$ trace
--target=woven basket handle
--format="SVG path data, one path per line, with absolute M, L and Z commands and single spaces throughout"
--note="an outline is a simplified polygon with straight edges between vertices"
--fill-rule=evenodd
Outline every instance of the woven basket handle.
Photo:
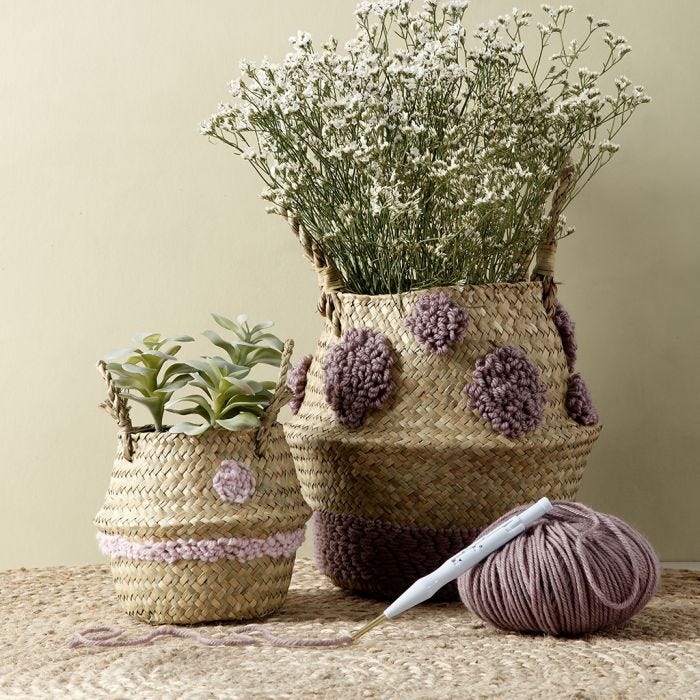
M 321 292 L 319 302 L 317 307 L 320 314 L 326 318 L 332 325 L 336 335 L 340 336 L 340 320 L 335 293 L 344 289 L 342 277 L 337 269 L 328 256 L 323 250 L 318 242 L 311 237 L 297 218 L 289 210 L 283 213 L 294 233 L 301 244 L 306 256 L 313 265 L 316 271 Z
M 129 406 L 114 383 L 113 377 L 107 368 L 106 362 L 102 360 L 97 363 L 97 368 L 107 384 L 107 399 L 98 406 L 106 410 L 116 421 L 119 427 L 119 433 L 122 450 L 122 457 L 131 463 L 133 455 L 132 435 L 133 427 L 129 414 Z
M 256 441 L 256 448 L 258 455 L 264 454 L 268 448 L 269 442 L 271 435 L 271 429 L 275 422 L 281 409 L 291 399 L 291 392 L 287 386 L 286 382 L 293 350 L 294 346 L 294 340 L 288 339 L 285 343 L 282 352 L 280 363 L 280 370 L 277 382 L 272 399 L 261 420 L 261 425 L 258 431 Z
M 557 288 L 554 278 L 557 243 L 556 235 L 558 222 L 566 202 L 566 197 L 573 178 L 574 166 L 569 162 L 565 166 L 560 174 L 557 186 L 553 195 L 549 216 L 549 222 L 544 237 L 537 250 L 536 261 L 531 277 L 531 281 L 541 281 L 543 289 L 543 304 L 548 314 L 553 316 L 557 303 Z

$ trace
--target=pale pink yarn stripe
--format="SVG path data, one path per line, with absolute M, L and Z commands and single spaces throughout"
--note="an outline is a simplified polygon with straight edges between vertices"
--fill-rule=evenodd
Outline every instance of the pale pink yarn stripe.
M 119 535 L 111 535 L 100 532 L 96 534 L 101 553 L 113 558 L 165 562 L 172 563 L 179 560 L 198 560 L 210 562 L 226 559 L 233 559 L 244 562 L 266 556 L 270 556 L 275 558 L 292 556 L 301 545 L 304 539 L 305 529 L 301 528 L 290 532 L 278 532 L 266 538 L 221 538 L 209 540 L 182 539 L 154 541 L 137 541 L 128 539 Z
M 122 647 L 146 645 L 158 637 L 167 636 L 189 638 L 207 646 L 244 646 L 257 644 L 258 640 L 251 633 L 258 633 L 274 646 L 289 647 L 336 647 L 351 644 L 353 640 L 350 635 L 344 635 L 334 638 L 319 640 L 280 637 L 273 634 L 263 626 L 255 624 L 248 624 L 237 628 L 226 637 L 222 638 L 205 636 L 196 630 L 171 626 L 160 626 L 142 636 L 129 639 L 120 638 L 123 632 L 120 628 L 106 626 L 87 628 L 75 634 L 68 644 L 69 648 L 86 647 Z

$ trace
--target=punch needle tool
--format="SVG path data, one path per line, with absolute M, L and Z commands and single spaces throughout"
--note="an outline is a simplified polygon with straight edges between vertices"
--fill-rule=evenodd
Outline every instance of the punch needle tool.
M 431 598 L 438 590 L 470 569 L 518 535 L 552 509 L 552 503 L 544 497 L 521 513 L 513 516 L 492 531 L 481 537 L 443 563 L 438 569 L 419 579 L 377 617 L 351 635 L 353 642 L 384 622 L 395 618 L 407 610 Z

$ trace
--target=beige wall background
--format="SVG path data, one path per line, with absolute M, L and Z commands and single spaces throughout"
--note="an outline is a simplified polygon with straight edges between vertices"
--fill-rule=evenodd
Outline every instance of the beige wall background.
M 225 97 L 227 81 L 236 75 L 239 58 L 282 57 L 288 36 L 305 27 L 319 40 L 332 33 L 344 40 L 351 34 L 354 0 L 154 1 L 75 0 L 19 2 L 0 1 L 1 96 L 0 247 L 0 568 L 99 561 L 91 522 L 106 489 L 114 450 L 115 426 L 96 406 L 104 391 L 94 367 L 96 359 L 142 330 L 197 333 L 209 326 L 208 311 L 276 319 L 278 335 L 296 337 L 299 351 L 310 352 L 320 327 L 314 276 L 283 221 L 265 214 L 255 174 L 226 148 L 200 137 L 197 126 Z M 634 81 L 645 83 L 656 101 L 631 121 L 616 161 L 599 175 L 569 213 L 579 232 L 560 246 L 561 296 L 578 323 L 581 365 L 606 425 L 584 480 L 580 499 L 629 521 L 648 535 L 664 560 L 700 560 L 698 474 L 699 422 L 698 319 L 700 252 L 697 164 L 700 160 L 697 78 L 700 55 L 696 36 L 699 2 L 578 1 L 578 14 L 604 16 L 634 45 L 624 70 Z M 511 1 L 480 0 L 471 12 L 475 22 L 511 10 Z

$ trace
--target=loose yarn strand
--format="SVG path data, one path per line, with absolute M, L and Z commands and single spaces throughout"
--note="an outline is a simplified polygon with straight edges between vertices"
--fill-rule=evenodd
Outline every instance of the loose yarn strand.
M 257 633 L 274 646 L 291 648 L 336 647 L 348 645 L 353 641 L 351 635 L 343 635 L 335 638 L 320 640 L 281 637 L 274 634 L 262 625 L 248 624 L 237 628 L 226 637 L 221 638 L 204 635 L 197 630 L 166 625 L 158 627 L 139 637 L 123 638 L 124 631 L 119 628 L 108 626 L 89 627 L 75 634 L 67 643 L 69 648 L 88 647 L 129 647 L 146 645 L 160 637 L 176 637 L 192 639 L 205 646 L 225 646 L 229 647 L 257 645 L 260 640 L 251 635 Z
M 607 537 L 601 522 L 601 516 L 593 511 L 587 512 L 575 509 L 586 517 L 590 517 L 594 524 L 575 539 L 574 545 L 590 588 L 599 600 L 606 606 L 616 610 L 627 608 L 639 595 L 641 583 L 640 577 L 639 556 L 631 550 L 629 533 L 623 534 L 617 524 L 615 516 L 607 516 L 605 524 L 608 530 L 615 535 L 615 539 Z M 631 591 L 627 597 L 618 602 L 613 600 L 602 591 L 598 583 L 602 577 L 606 578 L 606 583 L 612 588 L 617 588 L 618 592 L 622 595 L 619 585 L 615 583 L 620 578 L 612 578 L 611 566 L 614 567 L 618 560 L 620 546 L 624 552 L 631 566 L 625 568 L 632 571 L 634 577 Z M 592 551 L 583 546 L 584 541 L 594 538 L 597 533 L 601 537 L 596 541 L 605 560 L 604 565 L 601 563 L 594 567 L 592 561 Z M 569 504 L 561 506 L 570 511 L 574 510 Z
M 624 622 L 641 609 L 653 596 L 660 578 L 660 562 L 649 542 L 633 528 L 614 516 L 597 513 L 583 504 L 555 501 L 552 510 L 517 537 L 459 578 L 458 585 L 463 603 L 481 618 L 502 629 L 523 632 L 542 632 L 550 634 L 577 634 L 598 631 Z M 125 638 L 121 629 L 107 626 L 86 628 L 69 640 L 68 647 L 127 647 L 144 645 L 164 636 L 187 638 L 206 646 L 246 646 L 260 643 L 259 636 L 273 646 L 292 648 L 332 648 L 351 644 L 353 639 L 350 634 L 328 639 L 282 638 L 260 624 L 247 624 L 235 628 L 223 637 L 209 637 L 198 630 L 167 625 L 158 627 L 141 636 Z M 527 506 L 522 506 L 511 511 L 492 524 L 483 534 L 489 532 Z

